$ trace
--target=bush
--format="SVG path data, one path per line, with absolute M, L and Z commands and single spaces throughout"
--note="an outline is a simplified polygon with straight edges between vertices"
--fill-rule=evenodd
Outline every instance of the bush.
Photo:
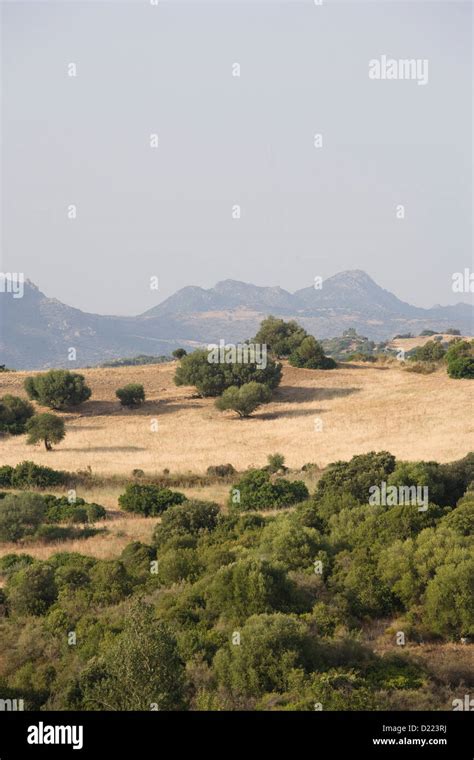
M 12 575 L 6 586 L 8 602 L 13 612 L 20 615 L 44 615 L 57 598 L 57 589 L 55 581 L 53 568 L 48 564 L 40 562 L 35 562 Z
M 268 455 L 267 460 L 268 461 L 267 470 L 272 473 L 274 473 L 287 468 L 284 468 L 285 457 L 281 453 L 276 453 L 271 455 Z
M 277 387 L 281 379 L 281 365 L 268 358 L 266 368 L 259 368 L 255 363 L 239 364 L 209 363 L 207 350 L 197 350 L 183 358 L 176 371 L 174 380 L 177 386 L 188 385 L 194 385 L 202 397 L 213 397 L 222 395 L 225 390 L 233 386 L 240 387 L 245 384 L 255 382 L 266 385 L 271 389 Z
M 81 522 L 86 523 L 106 519 L 106 509 L 100 505 L 93 503 L 86 503 L 84 499 L 78 497 L 74 502 L 70 502 L 66 497 L 56 497 L 52 495 L 47 495 L 43 497 L 45 505 L 45 520 L 51 523 L 68 521 L 73 523 L 77 523 Z
M 151 564 L 156 558 L 156 550 L 152 547 L 144 544 L 138 541 L 134 541 L 126 546 L 120 556 L 120 560 L 124 566 L 128 575 L 139 580 L 147 580 L 150 576 Z
M 244 620 L 251 615 L 276 611 L 289 612 L 296 607 L 296 590 L 294 584 L 290 581 L 282 568 L 260 559 L 244 559 L 222 568 L 217 572 L 206 591 L 206 596 L 210 609 L 229 620 L 237 622 Z
M 387 451 L 369 453 L 355 456 L 349 461 L 338 461 L 329 465 L 319 481 L 315 496 L 317 500 L 326 496 L 332 498 L 344 494 L 351 496 L 362 504 L 368 502 L 369 496 L 369 488 L 375 484 L 379 484 L 382 480 L 386 481 L 395 468 L 395 457 Z
M 271 399 L 271 390 L 265 385 L 255 382 L 250 382 L 239 387 L 233 386 L 226 389 L 221 397 L 216 400 L 215 405 L 220 411 L 231 410 L 236 411 L 240 418 L 250 417 L 253 412 L 262 404 L 268 403 Z
M 177 359 L 180 360 L 185 356 L 187 355 L 187 351 L 186 350 L 182 348 L 177 348 L 179 349 L 175 349 L 172 353 L 172 356 Z
M 12 435 L 24 434 L 27 421 L 33 416 L 34 412 L 33 406 L 28 402 L 18 397 L 11 395 L 5 395 L 0 400 L 0 432 L 8 433 Z
M 468 341 L 458 340 L 451 343 L 446 354 L 447 370 L 450 377 L 458 379 L 461 378 L 474 378 L 474 340 Z
M 11 475 L 11 486 L 15 488 L 24 488 L 37 487 L 41 488 L 62 485 L 68 482 L 68 473 L 62 471 L 58 471 L 48 467 L 38 465 L 31 461 L 23 461 L 16 466 Z
M 153 538 L 155 545 L 161 546 L 168 541 L 173 538 L 190 535 L 194 537 L 200 536 L 209 532 L 215 529 L 217 525 L 220 511 L 218 505 L 212 502 L 196 501 L 186 501 L 185 503 L 171 507 L 164 513 L 160 524 L 156 526 Z
M 36 414 L 27 422 L 26 427 L 28 433 L 27 444 L 34 445 L 40 442 L 44 443 L 45 449 L 48 451 L 52 450 L 52 444 L 61 442 L 65 436 L 65 427 L 63 419 L 51 413 Z
M 427 362 L 433 362 L 440 361 L 445 356 L 446 352 L 445 348 L 438 342 L 434 341 L 428 341 L 425 345 L 416 347 L 412 353 L 410 358 L 412 358 L 416 361 Z
M 289 363 L 295 367 L 310 369 L 332 369 L 337 367 L 336 362 L 332 358 L 325 356 L 322 346 L 313 336 L 308 335 L 304 338 L 299 347 L 292 352 L 289 358 Z
M 40 524 L 44 520 L 45 510 L 44 502 L 40 495 L 26 493 L 18 495 L 9 494 L 0 502 L 0 541 L 9 541 L 16 542 L 27 536 L 35 533 Z
M 138 513 L 147 516 L 155 516 L 160 514 L 173 505 L 180 504 L 185 501 L 185 495 L 179 492 L 174 492 L 169 489 L 160 487 L 152 484 L 147 485 L 143 484 L 132 483 L 127 485 L 125 493 L 120 496 L 118 501 L 121 508 L 126 511 Z
M 230 493 L 229 504 L 240 510 L 265 510 L 285 507 L 304 500 L 310 495 L 303 481 L 289 481 L 280 477 L 272 483 L 269 472 L 262 470 L 252 470 L 247 473 L 235 484 Z
M 70 372 L 66 370 L 51 370 L 46 373 L 27 377 L 24 384 L 25 389 L 30 399 L 37 401 L 40 405 L 49 407 L 58 410 L 64 410 L 79 405 L 91 397 L 91 389 L 86 385 L 84 375 Z
M 134 383 L 131 383 L 121 388 L 117 389 L 116 394 L 117 397 L 120 401 L 121 405 L 130 408 L 139 407 L 145 400 L 145 394 L 143 385 Z
M 23 554 L 7 554 L 0 558 L 0 576 L 9 577 L 14 573 L 27 566 L 33 564 L 34 558 L 29 555 Z
M 207 475 L 214 477 L 225 477 L 230 476 L 236 473 L 236 471 L 232 464 L 228 464 L 224 465 L 210 466 L 207 469 Z
M 291 676 L 295 669 L 308 668 L 309 639 L 304 623 L 287 615 L 275 613 L 254 615 L 248 619 L 242 629 L 240 646 L 234 646 L 230 643 L 226 647 L 219 650 L 214 661 L 214 670 L 219 684 L 227 689 L 234 699 L 249 697 L 256 697 L 269 692 L 283 693 L 289 686 Z
M 12 479 L 15 468 L 8 465 L 0 466 L 0 486 L 8 487 L 12 487 Z

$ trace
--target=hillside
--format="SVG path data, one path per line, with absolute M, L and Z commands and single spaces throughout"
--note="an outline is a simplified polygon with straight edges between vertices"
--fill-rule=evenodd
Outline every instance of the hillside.
M 155 355 L 168 354 L 178 346 L 192 347 L 224 339 L 230 342 L 242 341 L 256 334 L 260 321 L 269 314 L 296 319 L 312 334 L 319 338 L 335 337 L 350 327 L 372 340 L 387 340 L 399 333 L 419 334 L 423 329 L 446 330 L 452 326 L 465 334 L 472 334 L 474 327 L 474 308 L 466 303 L 422 309 L 403 302 L 391 293 L 377 285 L 369 275 L 359 269 L 338 273 L 324 281 L 322 289 L 305 288 L 292 294 L 279 287 L 261 287 L 232 280 L 222 281 L 213 288 L 186 287 L 142 315 L 131 317 L 119 317 L 85 313 L 46 296 L 32 283 L 27 280 L 23 299 L 14 299 L 8 292 L 0 295 L 0 363 L 18 369 L 61 367 L 72 368 L 67 354 L 70 347 L 76 348 L 78 366 L 96 365 L 112 359 L 141 354 Z

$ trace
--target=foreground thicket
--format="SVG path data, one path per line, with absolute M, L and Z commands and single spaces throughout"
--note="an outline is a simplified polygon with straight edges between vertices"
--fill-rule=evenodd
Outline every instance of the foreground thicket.
M 400 631 L 408 642 L 450 643 L 474 636 L 473 582 L 474 454 L 449 464 L 397 461 L 389 452 L 374 452 L 328 466 L 311 497 L 296 483 L 278 476 L 283 458 L 272 457 L 268 468 L 242 476 L 234 485 L 245 497 L 225 514 L 213 502 L 187 501 L 164 504 L 161 493 L 130 491 L 132 501 L 150 513 L 157 497 L 162 515 L 150 545 L 133 542 L 114 560 L 99 560 L 73 553 L 54 555 L 44 562 L 25 555 L 10 554 L 0 560 L 2 578 L 0 636 L 3 652 L 1 694 L 25 698 L 28 709 L 258 709 L 323 710 L 398 709 L 452 709 L 452 701 L 472 686 L 470 643 L 451 661 L 421 660 L 395 646 Z M 414 503 L 370 504 L 370 489 L 382 481 L 397 488 L 411 484 L 429 489 L 427 509 L 422 511 Z M 363 642 L 365 632 L 377 625 L 391 651 L 381 657 Z M 270 515 L 255 511 L 267 508 L 283 494 L 292 496 L 293 507 Z

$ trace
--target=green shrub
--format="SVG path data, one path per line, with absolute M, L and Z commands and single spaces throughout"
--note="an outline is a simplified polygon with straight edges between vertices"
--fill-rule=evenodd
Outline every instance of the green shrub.
M 34 558 L 29 555 L 23 554 L 7 554 L 0 558 L 0 576 L 7 577 L 7 578 L 14 573 L 27 566 L 33 564 Z
M 8 487 L 12 487 L 12 479 L 14 471 L 14 468 L 8 465 L 0 466 L 0 486 Z
M 9 494 L 0 502 L 0 541 L 9 541 L 16 542 L 26 537 L 35 533 L 40 524 L 44 520 L 45 508 L 43 500 L 40 495 L 26 493 L 18 495 Z
M 41 488 L 57 486 L 67 483 L 68 479 L 68 473 L 62 471 L 58 471 L 48 467 L 38 465 L 31 461 L 23 461 L 16 466 L 11 476 L 11 486 L 15 488 L 25 488 L 36 487 Z
M 163 514 L 160 524 L 156 526 L 153 537 L 155 545 L 161 546 L 173 538 L 181 536 L 189 536 L 197 537 L 209 533 L 217 527 L 220 510 L 217 504 L 210 502 L 194 501 L 187 501 L 180 505 L 172 506 Z
M 145 400 L 145 394 L 143 385 L 134 383 L 130 383 L 123 387 L 116 390 L 116 396 L 120 401 L 121 405 L 130 408 L 139 407 Z
M 9 394 L 0 398 L 0 432 L 16 435 L 23 434 L 25 431 L 27 421 L 34 415 L 34 408 L 30 403 L 18 397 Z
M 281 470 L 285 469 L 284 467 L 285 457 L 279 453 L 268 455 L 267 459 L 268 463 L 267 467 L 268 471 L 272 473 L 276 473 Z
M 325 356 L 322 346 L 313 336 L 308 335 L 303 340 L 299 346 L 292 352 L 289 358 L 289 363 L 295 367 L 310 369 L 322 369 L 324 370 L 336 368 L 337 364 L 332 358 Z
M 441 360 L 446 355 L 446 349 L 438 342 L 432 340 L 427 342 L 423 346 L 419 346 L 414 349 L 410 357 L 419 362 L 436 362 Z
M 125 492 L 119 498 L 119 506 L 125 511 L 138 513 L 147 516 L 155 516 L 160 514 L 173 505 L 180 504 L 185 500 L 184 494 L 177 492 L 151 484 L 144 484 L 132 483 L 127 485 Z
M 352 497 L 361 503 L 367 503 L 370 495 L 369 491 L 370 487 L 383 481 L 387 481 L 388 477 L 393 471 L 395 467 L 395 457 L 387 451 L 369 453 L 355 456 L 349 461 L 338 461 L 329 465 L 319 481 L 316 492 L 317 501 L 323 497 L 336 498 L 343 493 Z
M 79 405 L 91 397 L 91 389 L 86 385 L 84 376 L 64 370 L 51 370 L 46 373 L 27 377 L 24 384 L 25 389 L 30 399 L 37 401 L 40 405 L 49 407 L 58 410 L 64 410 Z
M 226 389 L 221 397 L 216 400 L 215 405 L 220 411 L 231 410 L 236 412 L 240 418 L 250 417 L 253 412 L 261 405 L 270 402 L 271 398 L 271 390 L 265 385 L 255 382 L 245 383 L 242 387 L 232 386 Z
M 44 615 L 48 609 L 55 601 L 57 597 L 57 590 L 53 569 L 48 563 L 36 562 L 23 568 L 9 578 L 6 588 L 9 605 L 15 615 Z
M 474 340 L 469 341 L 459 340 L 455 340 L 450 345 L 446 354 L 447 367 L 448 375 L 453 378 L 474 378 Z
M 309 494 L 305 484 L 301 481 L 289 481 L 280 477 L 272 483 L 269 472 L 262 470 L 251 470 L 240 479 L 230 491 L 229 504 L 237 509 L 246 510 L 265 510 L 285 507 L 308 498 Z

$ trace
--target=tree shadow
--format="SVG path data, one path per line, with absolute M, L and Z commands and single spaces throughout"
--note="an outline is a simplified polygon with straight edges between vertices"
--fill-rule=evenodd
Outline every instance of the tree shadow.
M 63 447 L 62 451 L 66 452 L 118 452 L 141 451 L 139 452 L 147 451 L 147 449 L 143 447 L 133 446 L 86 446 L 84 447 L 67 447 L 69 448 Z
M 317 387 L 306 387 L 280 386 L 276 392 L 273 401 L 283 403 L 301 403 L 311 401 L 329 400 L 334 398 L 345 397 L 361 391 L 360 387 L 331 388 Z

